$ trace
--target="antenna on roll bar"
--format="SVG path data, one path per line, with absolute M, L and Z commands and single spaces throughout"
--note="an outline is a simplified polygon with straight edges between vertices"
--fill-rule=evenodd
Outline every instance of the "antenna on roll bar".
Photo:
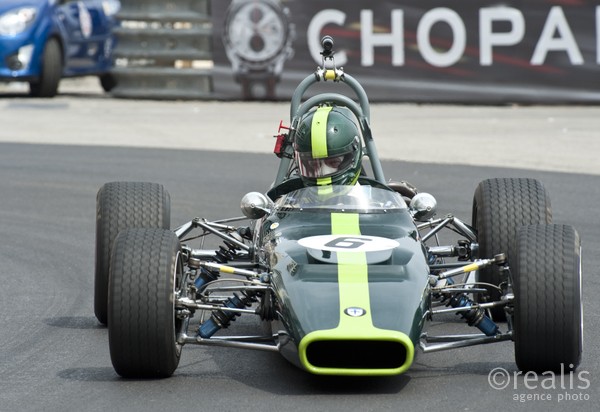
M 317 69 L 317 76 L 325 80 L 333 80 L 337 81 L 339 77 L 343 75 L 343 70 L 337 70 L 334 57 L 335 51 L 333 50 L 334 44 L 334 40 L 331 36 L 327 35 L 321 39 L 322 52 L 321 50 L 320 54 L 322 55 L 322 68 Z M 330 69 L 333 69 L 332 74 L 336 74 L 332 77 L 326 77 L 325 74 L 328 69 L 326 65 L 327 60 L 331 60 Z
M 320 54 L 322 55 L 324 59 L 333 59 L 334 51 L 333 52 L 334 41 L 332 37 L 328 35 L 327 35 L 323 37 L 321 41 L 321 45 L 323 50 Z

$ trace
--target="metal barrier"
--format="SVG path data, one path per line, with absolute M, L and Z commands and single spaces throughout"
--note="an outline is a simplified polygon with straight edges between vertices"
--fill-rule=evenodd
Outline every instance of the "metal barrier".
M 210 0 L 121 0 L 121 9 L 118 15 L 121 25 L 116 30 L 117 45 L 115 51 L 115 67 L 113 72 L 118 84 L 111 92 L 114 97 L 135 98 L 180 99 L 195 99 L 210 98 L 213 89 L 211 73 L 212 57 L 212 24 L 210 12 Z

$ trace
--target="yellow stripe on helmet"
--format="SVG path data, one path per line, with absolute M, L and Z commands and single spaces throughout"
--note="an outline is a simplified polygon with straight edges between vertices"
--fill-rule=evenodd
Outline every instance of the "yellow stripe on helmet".
M 327 142 L 327 122 L 329 114 L 332 109 L 329 105 L 323 107 L 319 107 L 315 112 L 312 119 L 311 128 L 311 137 L 312 157 L 315 159 L 324 158 L 328 157 Z

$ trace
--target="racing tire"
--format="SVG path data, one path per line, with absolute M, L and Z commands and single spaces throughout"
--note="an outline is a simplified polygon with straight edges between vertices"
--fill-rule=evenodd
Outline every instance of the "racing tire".
M 511 273 L 513 280 L 515 301 L 513 322 L 514 328 L 515 360 L 520 370 L 525 371 L 544 372 L 549 371 L 562 373 L 574 370 L 580 363 L 582 352 L 581 259 L 579 235 L 573 227 L 562 225 L 533 225 L 520 228 L 517 235 L 514 263 Z
M 171 230 L 147 228 L 122 230 L 116 238 L 111 261 L 108 308 L 108 332 L 111 361 L 116 372 L 121 376 L 127 378 L 163 378 L 171 376 L 178 365 L 181 353 L 181 346 L 176 341 L 176 335 L 181 321 L 176 318 L 174 301 L 176 289 L 180 287 L 183 270 L 179 239 Z
M 55 38 L 50 38 L 45 45 L 41 65 L 41 71 L 39 80 L 30 82 L 30 95 L 33 97 L 42 97 L 47 98 L 56 96 L 62 75 L 63 65 L 63 59 L 62 50 L 59 41 Z
M 111 252 L 114 241 L 120 231 L 130 228 L 155 228 L 170 229 L 170 195 L 162 185 L 154 183 L 142 182 L 111 182 L 103 185 L 98 192 L 96 200 L 96 231 L 94 309 L 95 315 L 101 324 L 107 324 L 107 304 L 109 271 Z
M 504 253 L 510 265 L 511 257 L 509 252 L 513 249 L 516 232 L 518 227 L 534 224 L 552 223 L 552 212 L 550 199 L 542 183 L 535 179 L 527 178 L 496 178 L 482 181 L 477 187 L 474 195 L 472 213 L 472 224 L 478 233 L 479 251 L 479 256 L 483 258 L 491 258 L 500 253 Z M 477 281 L 487 283 L 498 286 L 502 283 L 507 281 L 506 276 L 496 264 L 478 271 Z M 506 315 L 503 307 L 495 307 L 490 310 L 494 321 L 506 321 Z M 495 288 L 489 288 L 489 298 L 493 301 L 499 301 L 502 293 Z

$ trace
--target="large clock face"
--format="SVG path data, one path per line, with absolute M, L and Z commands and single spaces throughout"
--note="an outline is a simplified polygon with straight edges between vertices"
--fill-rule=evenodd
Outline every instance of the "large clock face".
M 271 58 L 281 51 L 286 41 L 286 29 L 284 21 L 277 11 L 268 4 L 258 1 L 251 1 L 241 6 L 232 17 L 227 28 L 227 35 L 230 45 L 236 52 L 240 58 L 250 61 L 263 61 Z

